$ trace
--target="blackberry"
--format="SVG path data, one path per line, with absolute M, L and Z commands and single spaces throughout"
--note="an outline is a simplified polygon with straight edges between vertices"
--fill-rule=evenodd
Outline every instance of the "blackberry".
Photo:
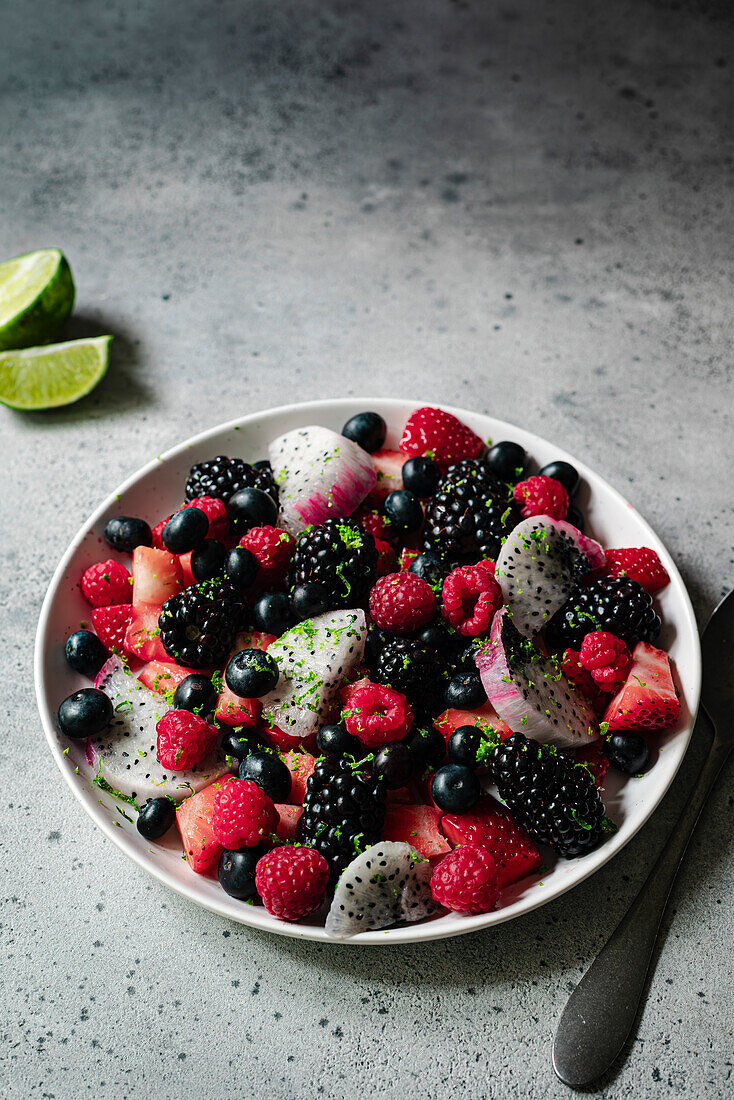
M 514 817 L 530 834 L 565 858 L 580 856 L 596 847 L 610 827 L 605 815 L 604 805 L 591 773 L 586 767 L 559 753 L 554 747 L 530 740 L 516 732 L 496 746 L 489 758 L 490 771 L 500 795 Z
M 163 604 L 158 624 L 162 643 L 167 653 L 178 663 L 188 667 L 199 668 L 222 664 L 227 658 L 237 633 L 244 625 L 246 610 L 241 597 L 232 586 L 214 579 L 197 584 L 170 598 Z
M 579 650 L 585 634 L 596 630 L 608 631 L 622 638 L 631 649 L 638 641 L 655 642 L 661 628 L 661 620 L 654 610 L 651 597 L 637 581 L 622 577 L 597 579 L 583 588 L 576 589 L 562 607 L 548 622 L 545 629 L 545 640 L 550 649 L 560 652 L 568 648 Z
M 512 529 L 522 519 L 519 510 L 513 499 L 510 487 L 489 470 L 480 460 L 464 460 L 450 467 L 440 483 L 437 492 L 426 506 L 423 547 L 428 551 L 435 551 L 453 564 L 473 563 L 484 557 L 496 558 L 502 543 Z
M 210 460 L 195 464 L 191 469 L 186 484 L 185 496 L 187 501 L 203 496 L 217 497 L 227 503 L 234 494 L 245 488 L 256 488 L 268 493 L 277 505 L 278 499 L 278 489 L 273 477 L 269 464 L 259 463 L 255 467 L 240 459 L 220 455 Z
M 356 607 L 365 601 L 377 577 L 377 552 L 373 536 L 356 523 L 346 520 L 329 519 L 322 524 L 306 531 L 300 536 L 292 561 L 290 579 L 291 590 L 295 603 L 306 599 L 310 606 L 320 606 L 322 611 L 339 608 Z
M 335 877 L 357 854 L 379 840 L 384 818 L 385 796 L 384 785 L 370 774 L 369 764 L 365 771 L 339 757 L 329 756 L 318 761 L 307 783 L 303 814 L 299 823 L 299 839 L 317 850 L 328 860 Z
M 369 666 L 371 674 L 376 682 L 391 687 L 405 696 L 417 716 L 433 715 L 442 709 L 444 671 L 437 653 L 409 637 L 391 637 L 383 645 L 376 658 Z

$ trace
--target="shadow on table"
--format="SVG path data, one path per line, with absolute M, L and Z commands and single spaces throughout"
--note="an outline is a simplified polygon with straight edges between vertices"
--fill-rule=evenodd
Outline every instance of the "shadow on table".
M 57 342 L 91 338 L 108 334 L 113 336 L 107 373 L 95 389 L 80 400 L 68 406 L 36 412 L 11 411 L 31 427 L 50 427 L 105 417 L 110 417 L 154 404 L 154 393 L 138 374 L 141 361 L 140 342 L 133 333 L 122 328 L 116 320 L 102 314 L 86 315 L 82 313 L 71 317 L 57 338 Z

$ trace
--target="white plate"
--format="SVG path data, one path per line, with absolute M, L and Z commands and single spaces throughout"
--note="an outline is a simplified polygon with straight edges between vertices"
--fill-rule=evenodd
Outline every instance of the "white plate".
M 192 464 L 225 452 L 254 462 L 266 456 L 268 441 L 291 429 L 317 423 L 339 431 L 349 417 L 367 407 L 381 413 L 389 426 L 387 446 L 395 447 L 414 401 L 343 399 L 288 406 L 246 416 L 192 438 L 149 463 L 111 494 L 79 530 L 55 571 L 41 611 L 36 640 L 35 673 L 38 703 L 48 743 L 67 784 L 95 823 L 128 857 L 169 887 L 222 916 L 284 935 L 334 943 L 317 922 L 292 924 L 278 921 L 265 911 L 230 898 L 213 879 L 195 875 L 183 860 L 175 828 L 162 844 L 149 845 L 123 815 L 125 805 L 91 785 L 82 747 L 59 736 L 54 716 L 60 700 L 87 682 L 67 666 L 64 654 L 65 638 L 90 615 L 77 583 L 85 567 L 111 553 L 100 537 L 107 519 L 116 514 L 140 515 L 153 524 L 181 503 L 186 475 Z M 421 923 L 383 931 L 361 933 L 347 943 L 386 944 L 421 941 L 467 933 L 517 917 L 561 895 L 600 868 L 627 843 L 655 810 L 680 766 L 689 741 L 699 700 L 701 672 L 699 639 L 693 611 L 684 584 L 668 552 L 650 527 L 620 494 L 578 460 L 536 435 L 484 415 L 451 409 L 484 439 L 512 439 L 522 444 L 539 466 L 558 458 L 574 463 L 584 482 L 577 501 L 586 517 L 586 530 L 607 546 L 651 545 L 659 554 L 672 580 L 657 601 L 664 624 L 660 642 L 673 658 L 682 705 L 678 726 L 661 736 L 658 759 L 645 777 L 626 780 L 610 771 L 604 794 L 608 814 L 619 826 L 617 833 L 590 855 L 571 861 L 546 859 L 542 876 L 530 877 L 504 891 L 498 911 L 480 916 L 449 914 Z

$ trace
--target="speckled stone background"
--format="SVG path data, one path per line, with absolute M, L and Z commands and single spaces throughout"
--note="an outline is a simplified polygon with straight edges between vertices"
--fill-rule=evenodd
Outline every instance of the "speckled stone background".
M 53 567 L 81 520 L 122 477 L 175 441 L 232 416 L 301 397 L 390 393 L 465 404 L 526 425 L 585 458 L 632 499 L 665 539 L 685 575 L 701 622 L 734 579 L 732 503 L 732 37 L 727 3 L 416 0 L 266 0 L 207 2 L 0 1 L 0 255 L 56 244 L 67 252 L 78 280 L 78 308 L 70 334 L 113 332 L 117 336 L 109 377 L 89 399 L 64 411 L 27 417 L 0 410 L 3 455 L 2 530 L 2 905 L 0 1093 L 9 1097 L 335 1097 L 565 1097 L 550 1067 L 550 1039 L 567 995 L 625 910 L 686 799 L 709 732 L 703 718 L 680 775 L 653 820 L 615 861 L 567 896 L 493 933 L 405 949 L 325 949 L 231 926 L 166 891 L 129 862 L 91 826 L 47 754 L 32 694 L 32 644 L 39 606 Z M 731 767 L 714 794 L 678 885 L 659 960 L 630 1057 L 599 1090 L 606 1097 L 724 1097 L 732 1088 Z

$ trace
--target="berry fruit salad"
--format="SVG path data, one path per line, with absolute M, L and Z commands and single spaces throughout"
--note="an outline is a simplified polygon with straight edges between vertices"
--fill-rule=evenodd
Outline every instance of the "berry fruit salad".
M 670 578 L 650 547 L 604 548 L 584 531 L 584 517 L 574 503 L 580 476 L 568 462 L 554 461 L 538 471 L 522 447 L 509 439 L 489 445 L 451 413 L 425 406 L 408 417 L 397 450 L 386 449 L 386 422 L 374 411 L 351 417 L 340 434 L 316 425 L 293 430 L 270 442 L 268 455 L 253 464 L 225 454 L 194 464 L 181 488 L 181 506 L 169 516 L 116 516 L 103 529 L 114 556 L 91 565 L 78 580 L 94 629 L 79 629 L 66 640 L 66 660 L 91 683 L 59 703 L 58 728 L 64 737 L 83 741 L 91 780 L 135 810 L 138 832 L 152 844 L 178 833 L 191 873 L 215 878 L 227 894 L 285 921 L 318 920 L 338 939 L 444 913 L 490 913 L 555 859 L 579 859 L 600 845 L 615 828 L 604 808 L 604 780 L 609 767 L 634 778 L 652 765 L 656 733 L 677 724 L 680 705 L 667 652 L 655 645 L 662 625 L 653 600 Z

